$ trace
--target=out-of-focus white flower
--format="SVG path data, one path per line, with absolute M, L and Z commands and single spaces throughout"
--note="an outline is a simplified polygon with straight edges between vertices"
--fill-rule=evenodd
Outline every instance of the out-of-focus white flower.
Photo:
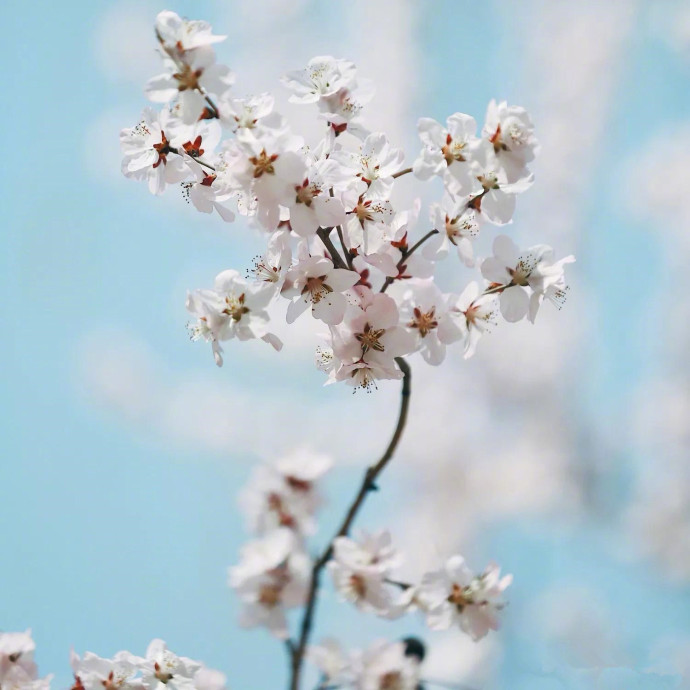
M 226 36 L 212 34 L 212 26 L 207 22 L 200 20 L 189 20 L 181 18 L 174 11 L 164 10 L 157 15 L 155 23 L 155 30 L 158 37 L 168 48 L 184 52 L 211 45 L 225 40 Z
M 31 630 L 23 632 L 0 632 L 0 689 L 5 690 L 48 690 L 53 676 L 38 678 L 38 669 L 34 661 L 35 643 L 31 636 Z
M 315 453 L 306 449 L 297 449 L 270 466 L 260 466 L 255 470 L 249 483 L 240 496 L 240 503 L 249 520 L 252 530 L 260 534 L 265 533 L 277 527 L 287 527 L 294 530 L 299 534 L 312 534 L 315 530 L 314 517 L 322 501 L 316 482 L 332 467 L 332 459 L 327 455 Z
M 419 664 L 416 658 L 405 654 L 405 646 L 403 642 L 380 641 L 373 644 L 369 649 L 355 657 L 354 664 L 356 678 L 354 687 L 358 690 L 417 690 L 420 679 L 419 674 Z
M 475 640 L 481 639 L 491 630 L 497 630 L 499 626 L 498 612 L 505 606 L 501 595 L 512 582 L 512 575 L 500 576 L 500 569 L 494 564 L 490 564 L 484 572 L 477 576 L 468 569 L 462 556 L 452 556 L 442 568 L 424 575 L 417 596 L 424 606 L 427 623 L 430 628 L 438 630 L 446 629 L 456 624 Z
M 264 626 L 274 635 L 281 639 L 288 639 L 288 630 L 286 616 L 286 609 L 304 605 L 310 568 L 309 557 L 300 549 L 293 533 L 288 528 L 279 528 L 269 533 L 260 539 L 250 542 L 242 548 L 240 564 L 229 569 L 229 584 L 237 593 L 244 606 L 239 623 L 244 627 Z
M 322 684 L 335 685 L 340 685 L 352 683 L 353 678 L 353 673 L 351 661 L 348 656 L 343 650 L 339 642 L 332 638 L 327 638 L 322 641 L 320 645 L 311 645 L 307 650 L 307 659 L 320 670 L 322 677 Z
M 333 558 L 327 565 L 336 589 L 341 596 L 362 610 L 374 612 L 378 615 L 391 618 L 401 614 L 402 610 L 396 606 L 396 591 L 387 580 L 387 576 L 401 563 L 401 557 L 393 547 L 390 532 L 384 530 L 371 534 L 363 531 L 357 541 L 347 537 L 337 537 L 333 544 Z
M 282 82 L 293 92 L 290 98 L 291 102 L 304 104 L 317 102 L 322 98 L 332 96 L 342 89 L 348 87 L 353 81 L 356 71 L 355 65 L 351 62 L 329 56 L 319 56 L 311 59 L 305 69 L 290 72 L 282 78 Z

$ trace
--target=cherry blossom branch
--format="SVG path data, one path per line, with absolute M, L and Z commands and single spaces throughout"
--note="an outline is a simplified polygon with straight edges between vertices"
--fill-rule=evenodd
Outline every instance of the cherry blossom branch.
M 396 179 L 399 177 L 403 176 L 412 172 L 414 170 L 410 167 L 408 167 L 397 172 L 392 175 L 392 178 Z
M 369 492 L 377 489 L 375 482 L 391 460 L 402 436 L 407 420 L 411 390 L 411 369 L 404 358 L 398 356 L 395 360 L 403 374 L 399 415 L 393 435 L 384 453 L 378 461 L 366 470 L 360 488 L 339 529 L 323 553 L 313 564 L 306 607 L 301 626 L 299 640 L 292 656 L 292 672 L 289 690 L 299 690 L 299 686 L 302 666 L 308 642 L 311 634 L 322 570 L 330 559 L 333 553 L 335 539 L 347 535 Z
M 408 250 L 402 250 L 402 256 L 396 266 L 396 267 L 400 273 L 407 260 L 419 247 L 431 237 L 440 232 L 434 228 L 425 235 Z M 389 286 L 393 283 L 396 278 L 388 277 L 385 280 L 380 292 L 385 292 Z
M 330 238 L 330 233 L 333 228 L 318 228 L 317 234 L 329 252 L 334 265 L 337 268 L 347 268 L 347 265 L 345 261 L 340 255 Z
M 204 161 L 200 158 L 195 156 L 190 156 L 194 160 L 200 165 L 205 167 L 211 170 L 215 171 L 215 167 L 212 165 Z M 176 147 L 167 146 L 167 149 L 169 152 L 178 155 L 182 155 Z

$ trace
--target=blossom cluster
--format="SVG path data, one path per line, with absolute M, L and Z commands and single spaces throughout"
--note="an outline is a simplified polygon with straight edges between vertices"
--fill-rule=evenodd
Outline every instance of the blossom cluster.
M 481 575 L 474 575 L 460 555 L 453 555 L 442 567 L 424 574 L 418 584 L 404 583 L 395 577 L 395 571 L 402 563 L 401 554 L 393 547 L 390 532 L 383 530 L 372 534 L 362 531 L 358 540 L 343 536 L 334 540 L 334 556 L 327 566 L 337 590 L 343 599 L 349 601 L 361 610 L 368 611 L 385 618 L 396 618 L 407 612 L 418 610 L 423 614 L 430 629 L 442 631 L 455 625 L 476 640 L 499 627 L 499 613 L 505 604 L 501 596 L 512 580 L 512 575 L 501 576 L 498 566 L 491 564 Z
M 248 485 L 240 496 L 240 503 L 248 519 L 250 529 L 257 538 L 243 546 L 239 564 L 229 569 L 228 583 L 236 592 L 243 604 L 240 623 L 243 627 L 264 626 L 280 639 L 288 639 L 289 633 L 286 614 L 289 609 L 303 606 L 306 599 L 312 563 L 307 551 L 305 537 L 315 531 L 315 515 L 322 502 L 317 482 L 332 466 L 331 457 L 300 449 L 282 458 L 273 465 L 259 466 L 254 472 Z
M 566 297 L 565 267 L 574 257 L 557 258 L 552 248 L 543 244 L 521 249 L 508 234 L 494 236 L 492 256 L 480 257 L 474 241 L 491 226 L 507 226 L 512 222 L 518 196 L 530 188 L 534 179 L 530 166 L 540 150 L 531 119 L 524 107 L 491 100 L 481 128 L 472 116 L 455 112 L 442 123 L 424 117 L 416 124 L 421 145 L 408 166 L 404 152 L 382 132 L 369 130 L 364 115 L 374 89 L 350 61 L 321 55 L 281 79 L 293 102 L 312 109 L 316 125 L 305 141 L 276 109 L 272 94 L 235 95 L 231 69 L 217 62 L 213 46 L 223 40 L 206 22 L 186 20 L 167 10 L 156 17 L 156 33 L 164 71 L 147 82 L 146 95 L 161 109 L 146 108 L 138 125 L 121 131 L 124 175 L 147 182 L 150 192 L 161 195 L 169 185 L 180 185 L 184 199 L 197 210 L 230 223 L 242 215 L 262 236 L 262 249 L 248 270 L 222 269 L 209 288 L 193 290 L 187 296 L 190 338 L 210 343 L 216 364 L 223 365 L 225 341 L 261 339 L 279 351 L 283 345 L 271 326 L 274 304 L 283 304 L 287 324 L 310 317 L 324 325 L 325 341 L 316 348 L 316 366 L 326 374 L 326 383 L 340 382 L 369 391 L 382 379 L 405 379 L 400 420 L 387 456 L 389 460 L 404 425 L 409 388 L 407 356 L 418 354 L 430 365 L 440 365 L 453 345 L 466 359 L 474 354 L 481 337 L 499 321 L 534 321 L 544 299 L 560 308 Z M 338 597 L 361 610 L 390 620 L 417 611 L 433 631 L 456 627 L 477 641 L 499 627 L 504 592 L 513 579 L 492 563 L 479 575 L 470 570 L 461 556 L 454 555 L 415 582 L 404 582 L 398 573 L 404 560 L 386 529 L 350 537 L 351 521 L 387 459 L 369 468 L 362 489 L 336 535 L 318 556 L 309 547 L 323 501 L 319 483 L 332 464 L 331 457 L 300 449 L 254 471 L 240 499 L 253 538 L 242 548 L 239 563 L 229 569 L 228 580 L 241 602 L 240 625 L 265 628 L 284 642 L 291 658 L 291 688 L 298 688 L 302 658 L 308 657 L 322 673 L 320 687 L 354 687 L 363 690 L 418 690 L 424 651 L 420 641 L 378 642 L 366 651 L 343 652 L 333 640 L 312 646 L 308 637 L 321 569 L 327 570 Z M 425 210 L 419 198 L 400 205 L 399 179 L 408 175 L 419 182 L 435 185 L 435 201 Z M 440 265 L 457 261 L 457 269 L 476 273 L 461 289 L 442 287 Z M 306 607 L 298 635 L 290 635 L 290 609 Z M 119 662 L 147 677 L 141 667 L 124 656 Z
M 274 108 L 274 97 L 267 93 L 238 97 L 232 92 L 233 73 L 215 60 L 214 45 L 223 40 L 204 22 L 184 20 L 167 10 L 156 19 L 156 32 L 165 72 L 150 79 L 145 91 L 151 101 L 163 104 L 160 112 L 147 107 L 138 125 L 121 131 L 124 175 L 146 181 L 152 193 L 161 194 L 169 184 L 180 184 L 184 196 L 199 212 L 216 214 L 229 223 L 239 214 L 261 229 L 265 239 L 264 250 L 245 274 L 232 269 L 220 271 L 211 288 L 190 291 L 187 302 L 191 338 L 210 342 L 217 365 L 223 365 L 222 341 L 261 339 L 279 350 L 283 344 L 270 328 L 269 304 L 283 300 L 287 323 L 293 323 L 307 311 L 328 328 L 325 343 L 317 348 L 316 365 L 327 374 L 327 383 L 340 382 L 370 390 L 378 380 L 403 377 L 396 358 L 418 352 L 434 366 L 444 361 L 447 347 L 455 344 L 466 358 L 472 355 L 480 338 L 501 316 L 507 321 L 534 320 L 544 298 L 560 307 L 567 294 L 563 268 L 573 257 L 556 260 L 552 248 L 542 244 L 521 250 L 506 234 L 495 238 L 493 257 L 476 258 L 473 242 L 485 225 L 504 226 L 512 221 L 517 197 L 534 183 L 529 166 L 540 149 L 525 108 L 491 100 L 481 130 L 472 116 L 455 112 L 443 124 L 426 117 L 417 122 L 421 147 L 410 168 L 404 166 L 405 154 L 386 135 L 366 128 L 363 110 L 374 94 L 370 82 L 360 79 L 352 62 L 327 56 L 314 57 L 306 67 L 282 77 L 292 102 L 311 107 L 322 128 L 322 139 L 309 147 Z M 440 179 L 443 191 L 424 215 L 419 200 L 399 209 L 391 201 L 398 179 L 411 173 L 421 182 Z M 479 269 L 479 275 L 456 293 L 442 290 L 435 277 L 437 265 L 453 254 L 468 269 Z
M 300 449 L 272 464 L 256 468 L 240 498 L 251 529 L 257 538 L 243 547 L 239 564 L 229 569 L 229 583 L 244 604 L 239 623 L 245 627 L 263 626 L 280 639 L 289 639 L 287 610 L 305 605 L 312 564 L 305 539 L 314 532 L 316 511 L 323 503 L 317 482 L 331 467 L 331 458 Z M 441 630 L 456 626 L 476 640 L 499 627 L 499 613 L 504 605 L 502 594 L 512 581 L 510 576 L 500 577 L 499 568 L 492 564 L 480 575 L 473 574 L 460 556 L 453 556 L 439 569 L 426 573 L 417 584 L 402 583 L 394 574 L 404 561 L 387 530 L 372 533 L 362 532 L 357 540 L 344 535 L 334 538 L 331 557 L 326 564 L 336 591 L 341 598 L 361 610 L 389 619 L 397 618 L 408 612 L 421 611 L 430 629 Z
M 168 690 L 225 690 L 225 675 L 206 667 L 200 662 L 178 656 L 168 649 L 163 640 L 154 639 L 147 648 L 145 657 L 138 657 L 126 651 L 117 652 L 112 658 L 102 658 L 88 651 L 81 657 L 72 650 L 70 660 L 74 678 L 72 690 Z M 0 687 L 4 690 L 48 690 L 52 676 L 39 678 L 34 658 L 35 644 L 29 631 L 22 633 L 0 633 Z

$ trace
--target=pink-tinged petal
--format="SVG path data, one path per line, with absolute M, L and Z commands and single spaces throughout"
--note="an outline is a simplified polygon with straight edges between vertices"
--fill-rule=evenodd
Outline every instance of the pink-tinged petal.
M 373 266 L 383 272 L 385 276 L 393 278 L 397 276 L 399 272 L 396 261 L 391 255 L 383 253 L 373 253 L 375 254 L 364 255 L 363 258 L 369 265 Z
M 501 225 L 509 223 L 512 219 L 515 210 L 516 202 L 515 194 L 505 193 L 501 189 L 489 191 L 481 200 L 481 212 L 491 223 Z
M 440 342 L 447 345 L 463 339 L 464 335 L 463 331 L 451 317 L 447 316 L 440 321 L 437 330 L 437 335 Z
M 312 203 L 317 217 L 321 225 L 325 227 L 331 227 L 343 224 L 348 219 L 344 208 L 342 202 L 338 199 L 330 197 L 324 198 L 315 198 Z
M 351 271 L 347 269 L 331 269 L 327 275 L 326 282 L 332 289 L 336 293 L 340 293 L 354 286 L 360 279 L 359 274 L 355 271 Z
M 218 203 L 214 203 L 214 207 L 224 222 L 233 222 L 235 219 L 235 215 L 232 210 Z
M 443 604 L 427 612 L 426 621 L 430 629 L 435 630 L 445 630 L 451 627 L 452 623 L 453 623 L 454 613 L 450 605 Z
M 482 334 L 480 330 L 476 328 L 470 328 L 468 332 L 466 337 L 464 355 L 464 359 L 467 359 L 474 355 L 477 345 Z
M 509 284 L 511 277 L 507 270 L 507 267 L 505 262 L 494 257 L 490 257 L 481 262 L 481 272 L 483 277 L 487 280 L 493 283 L 504 284 Z
M 292 324 L 307 308 L 308 302 L 301 297 L 291 302 L 288 306 L 286 314 L 286 320 L 288 324 Z
M 298 203 L 291 207 L 290 212 L 290 226 L 295 233 L 301 237 L 309 237 L 315 235 L 319 227 L 319 222 L 313 210 L 302 203 Z
M 166 103 L 174 99 L 179 94 L 178 84 L 174 78 L 169 74 L 165 73 L 151 78 L 147 83 L 145 87 L 145 94 L 151 101 L 159 103 Z
M 275 335 L 271 333 L 267 333 L 261 337 L 263 341 L 271 345 L 276 351 L 280 351 L 282 349 L 283 345 L 282 341 Z
M 150 171 L 148 177 L 148 185 L 150 193 L 157 195 L 161 195 L 165 189 L 165 178 L 163 166 L 159 166 L 159 167 Z
M 472 244 L 468 238 L 462 238 L 456 243 L 457 247 L 457 253 L 462 262 L 468 267 L 473 267 L 475 263 L 474 258 L 474 254 Z
M 421 351 L 422 356 L 426 362 L 434 366 L 437 366 L 442 363 L 445 358 L 446 350 L 446 346 L 439 341 L 438 337 L 434 334 L 430 332 L 422 341 L 423 345 L 425 345 Z
M 442 148 L 445 144 L 445 130 L 443 126 L 432 118 L 424 118 L 418 120 L 417 126 L 420 139 L 425 145 L 434 148 Z
M 329 325 L 336 325 L 342 322 L 347 304 L 345 296 L 338 292 L 332 292 L 321 298 L 317 303 L 313 305 L 312 310 L 313 316 L 318 319 Z
M 543 300 L 543 293 L 533 292 L 530 298 L 529 307 L 528 318 L 531 323 L 535 323 L 536 316 L 539 308 Z
M 528 313 L 529 297 L 526 291 L 522 288 L 518 286 L 513 286 L 502 293 L 499 300 L 501 313 L 507 322 L 516 322 L 521 320 Z
M 472 116 L 461 113 L 456 113 L 447 118 L 447 128 L 453 139 L 458 139 L 462 140 L 476 135 L 477 125 L 476 121 Z
M 433 150 L 426 148 L 420 152 L 418 157 L 413 164 L 413 173 L 420 180 L 425 181 L 431 178 L 432 176 L 441 174 L 446 169 L 447 165 L 442 153 L 438 150 Z
M 365 317 L 368 322 L 376 328 L 380 328 L 387 329 L 397 325 L 399 320 L 398 310 L 395 300 L 388 295 L 378 293 L 373 295 L 372 301 L 365 311 Z
M 498 235 L 494 240 L 492 248 L 495 257 L 501 261 L 505 265 L 503 266 L 514 268 L 517 264 L 520 254 L 520 250 L 518 246 L 511 238 L 506 235 Z

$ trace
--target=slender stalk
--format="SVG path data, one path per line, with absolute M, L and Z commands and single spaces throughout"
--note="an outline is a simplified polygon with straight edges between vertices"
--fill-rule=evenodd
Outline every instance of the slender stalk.
M 403 250 L 403 255 L 395 267 L 400 271 L 409 257 L 423 244 L 431 237 L 438 233 L 438 230 L 435 229 L 430 231 L 418 241 L 408 250 Z M 380 292 L 385 292 L 390 285 L 394 282 L 395 278 L 387 277 L 385 280 Z
M 207 168 L 211 170 L 215 171 L 215 167 L 208 163 L 197 157 L 191 156 L 198 164 Z M 178 155 L 182 155 L 176 147 L 172 147 L 168 146 L 168 150 L 172 153 Z
M 403 169 L 393 174 L 392 177 L 395 179 L 410 173 L 413 169 L 410 167 Z
M 336 268 L 346 268 L 348 267 L 344 260 L 340 255 L 330 238 L 330 233 L 333 228 L 319 228 L 316 233 L 327 249 Z
M 337 231 L 340 242 L 343 252 L 345 258 L 347 262 L 349 269 L 353 271 L 353 262 L 351 253 L 348 250 L 345 244 L 342 226 L 337 226 Z
M 411 390 L 411 368 L 401 356 L 395 360 L 403 373 L 400 408 L 397 423 L 392 437 L 384 453 L 378 461 L 367 469 L 357 494 L 347 512 L 339 529 L 322 554 L 313 565 L 306 606 L 300 629 L 299 640 L 294 649 L 289 690 L 299 690 L 302 666 L 312 629 L 320 582 L 320 577 L 323 569 L 332 556 L 335 538 L 347 535 L 369 492 L 376 489 L 376 481 L 391 460 L 402 436 L 407 420 Z

